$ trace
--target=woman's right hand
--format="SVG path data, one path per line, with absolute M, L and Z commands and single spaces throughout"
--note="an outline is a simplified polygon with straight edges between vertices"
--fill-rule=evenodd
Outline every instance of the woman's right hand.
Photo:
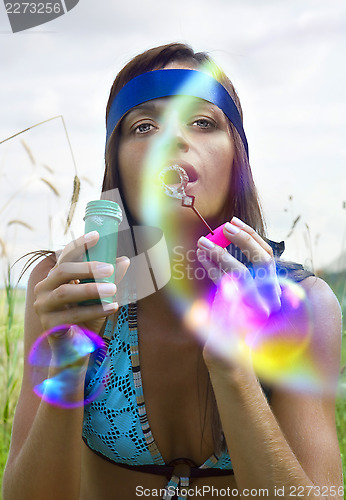
M 116 291 L 116 285 L 111 283 L 79 283 L 84 279 L 96 279 L 110 277 L 115 269 L 111 264 L 100 262 L 83 262 L 82 259 L 86 249 L 96 245 L 100 235 L 94 231 L 68 243 L 59 256 L 56 263 L 45 278 L 36 285 L 34 291 L 34 308 L 45 331 L 57 326 L 65 324 L 75 324 L 93 331 L 99 333 L 106 317 L 111 315 L 118 310 L 118 303 L 97 304 L 85 306 L 77 305 L 84 301 L 113 296 Z M 118 257 L 116 263 L 115 283 L 119 283 L 125 274 L 130 262 L 127 257 Z

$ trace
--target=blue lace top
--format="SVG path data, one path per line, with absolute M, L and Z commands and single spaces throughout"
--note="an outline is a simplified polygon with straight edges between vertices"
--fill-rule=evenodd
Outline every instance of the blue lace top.
M 155 443 L 147 418 L 141 378 L 135 308 L 135 304 L 130 304 L 121 308 L 115 330 L 111 321 L 107 322 L 104 335 L 106 348 L 103 352 L 99 352 L 86 380 L 85 394 L 88 398 L 98 385 L 101 389 L 97 396 L 90 404 L 86 405 L 84 411 L 83 434 L 84 440 L 89 447 L 113 461 L 120 464 L 135 465 L 166 465 Z M 228 454 L 225 453 L 218 457 L 213 455 L 199 468 L 209 468 L 232 469 L 231 462 Z

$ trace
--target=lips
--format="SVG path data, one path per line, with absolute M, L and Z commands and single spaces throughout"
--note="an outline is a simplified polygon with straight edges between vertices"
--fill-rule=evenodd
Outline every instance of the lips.
M 189 180 L 189 184 L 197 181 L 199 176 L 196 170 L 193 165 L 190 164 L 185 162 L 175 161 L 176 162 L 172 162 L 171 165 L 176 165 L 184 169 L 186 172 L 188 176 Z

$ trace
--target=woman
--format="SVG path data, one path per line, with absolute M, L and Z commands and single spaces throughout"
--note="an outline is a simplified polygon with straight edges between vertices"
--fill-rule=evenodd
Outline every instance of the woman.
M 100 383 L 100 370 L 108 366 L 106 389 L 87 407 L 65 410 L 40 401 L 33 393 L 27 366 L 14 421 L 12 442 L 4 480 L 4 500 L 19 499 L 133 499 L 139 496 L 170 498 L 229 496 L 290 496 L 342 498 L 342 474 L 334 417 L 334 397 L 329 390 L 300 393 L 274 384 L 268 392 L 256 377 L 248 352 L 239 363 L 238 343 L 226 344 L 244 328 L 239 313 L 232 305 L 245 303 L 248 311 L 256 311 L 262 326 L 274 316 L 278 319 L 283 309 L 287 324 L 298 326 L 301 317 L 288 306 L 277 276 L 283 271 L 300 284 L 307 296 L 313 320 L 311 348 L 319 359 L 319 369 L 333 387 L 338 375 L 340 348 L 340 308 L 328 286 L 297 266 L 276 262 L 280 248 L 264 238 L 264 227 L 248 160 L 246 138 L 242 128 L 240 103 L 232 85 L 222 72 L 212 74 L 228 92 L 228 96 L 215 84 L 221 95 L 208 99 L 193 89 L 196 105 L 189 121 L 171 106 L 173 92 L 170 79 L 199 69 L 202 75 L 214 68 L 206 54 L 196 54 L 184 44 L 171 44 L 150 50 L 134 58 L 118 75 L 113 85 L 107 109 L 107 145 L 103 197 L 118 187 L 130 224 L 143 224 L 142 209 L 138 200 L 147 157 L 163 138 L 165 159 L 186 169 L 190 180 L 185 193 L 195 197 L 201 215 L 215 228 L 228 220 L 222 234 L 231 244 L 229 252 L 200 235 L 207 234 L 203 225 L 192 211 L 167 198 L 160 220 L 171 250 L 179 245 L 185 270 L 191 249 L 197 250 L 192 270 L 205 269 L 209 278 L 201 280 L 192 276 L 187 302 L 193 303 L 211 293 L 213 300 L 208 315 L 207 339 L 194 334 L 200 327 L 183 321 L 172 300 L 172 284 L 181 284 L 173 261 L 170 284 L 133 304 L 118 310 L 117 304 L 83 307 L 76 305 L 84 300 L 115 294 L 115 286 L 103 289 L 95 284 L 80 284 L 80 278 L 110 276 L 114 268 L 78 261 L 85 248 L 96 243 L 99 235 L 90 233 L 67 245 L 57 260 L 48 257 L 33 270 L 28 285 L 25 327 L 25 346 L 26 358 L 35 339 L 44 331 L 61 324 L 79 324 L 104 336 L 109 345 L 107 353 L 93 361 L 85 383 L 88 357 L 74 374 L 71 401 L 83 399 L 83 392 Z M 230 302 L 224 303 L 223 282 L 238 275 Z M 130 260 L 120 257 L 117 261 L 117 284 L 126 272 Z M 53 353 L 71 339 L 63 337 L 50 339 Z M 129 81 L 134 87 L 125 95 L 118 93 Z M 260 281 L 258 270 L 264 269 L 271 280 Z M 141 88 L 150 89 L 149 95 L 135 99 Z M 225 309 L 234 312 L 230 322 L 223 317 Z M 161 80 L 156 88 L 151 79 L 158 75 Z M 161 116 L 169 108 L 169 124 Z M 220 343 L 220 329 L 226 329 L 226 335 Z M 135 77 L 143 84 L 136 88 Z

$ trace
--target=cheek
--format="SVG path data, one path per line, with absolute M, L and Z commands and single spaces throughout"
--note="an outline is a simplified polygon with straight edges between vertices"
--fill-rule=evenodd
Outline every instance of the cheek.
M 209 180 L 208 184 L 209 198 L 210 202 L 213 206 L 214 211 L 219 214 L 223 211 L 226 201 L 230 195 L 230 186 L 232 171 L 234 156 L 234 151 L 233 140 L 231 144 L 228 138 L 223 138 L 223 139 L 214 143 L 210 149 L 209 154 L 210 163 L 213 167 L 209 170 L 208 168 Z
M 230 178 L 232 171 L 233 162 L 234 158 L 234 150 L 233 143 L 231 143 L 227 140 L 222 140 L 215 144 L 211 147 L 208 154 L 210 162 L 210 164 L 212 167 L 209 172 L 214 179 L 217 184 L 221 184 L 227 189 L 228 189 Z
M 144 145 L 140 147 L 135 147 L 130 143 L 125 143 L 119 147 L 118 154 L 119 175 L 121 180 L 122 190 L 128 207 L 135 218 L 139 220 L 140 218 L 140 208 L 139 203 L 141 191 L 143 184 L 144 160 L 147 148 Z
M 127 204 L 132 212 L 133 208 L 133 199 L 135 198 L 134 193 L 138 187 L 136 184 L 136 180 L 138 173 L 136 166 L 137 164 L 134 157 L 133 152 L 130 147 L 125 144 L 120 146 L 118 152 L 118 162 L 119 174 L 121 182 L 124 197 L 125 197 Z

